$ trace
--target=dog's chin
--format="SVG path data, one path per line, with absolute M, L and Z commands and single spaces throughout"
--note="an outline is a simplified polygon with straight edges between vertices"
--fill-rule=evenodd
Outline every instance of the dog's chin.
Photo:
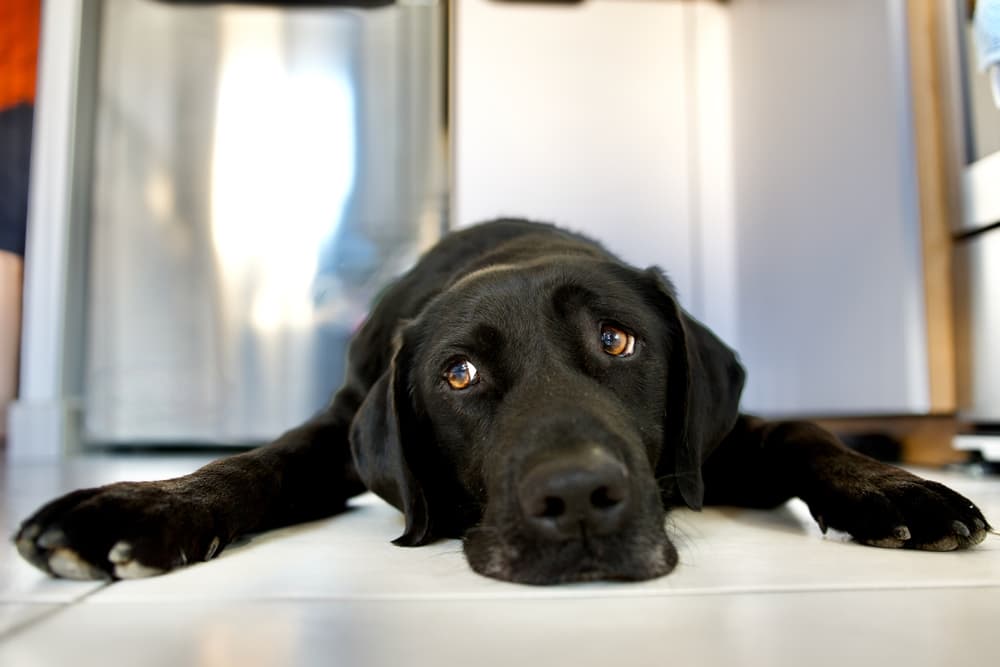
M 639 581 L 653 579 L 670 573 L 677 564 L 678 558 L 676 550 L 662 529 L 645 531 L 640 534 L 618 535 L 583 542 L 577 541 L 543 544 L 516 534 L 506 535 L 499 529 L 483 526 L 469 530 L 463 541 L 464 552 L 472 569 L 481 575 L 505 581 L 535 585 L 549 585 L 574 582 L 605 581 Z

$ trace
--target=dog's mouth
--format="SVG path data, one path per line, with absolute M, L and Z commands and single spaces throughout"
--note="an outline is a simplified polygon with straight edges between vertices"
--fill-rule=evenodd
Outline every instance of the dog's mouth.
M 642 581 L 666 575 L 676 567 L 678 555 L 665 530 L 666 513 L 663 498 L 641 437 L 622 424 L 627 419 L 610 419 L 616 414 L 614 406 L 599 406 L 590 410 L 567 408 L 558 418 L 519 410 L 516 427 L 501 429 L 509 438 L 490 447 L 499 459 L 487 468 L 495 473 L 484 481 L 478 521 L 463 534 L 464 553 L 473 571 L 503 581 L 540 585 L 587 581 Z M 525 432 L 522 421 L 533 425 Z
M 678 560 L 676 549 L 667 537 L 660 520 L 659 526 L 647 526 L 642 530 L 632 530 L 621 534 L 588 539 L 570 540 L 556 543 L 539 541 L 525 534 L 484 525 L 468 530 L 463 541 L 464 552 L 471 567 L 479 574 L 500 580 L 533 585 L 549 585 L 574 582 L 609 581 L 641 581 L 664 576 L 673 570 Z
M 639 447 L 625 447 L 626 439 L 606 435 L 607 445 L 577 437 L 577 445 L 539 448 L 535 454 L 508 466 L 508 474 L 495 480 L 478 524 L 464 534 L 464 552 L 471 567 L 480 574 L 505 581 L 541 585 L 587 581 L 642 581 L 666 575 L 677 565 L 677 552 L 665 533 L 665 509 L 653 475 L 643 457 L 628 454 Z M 550 433 L 545 443 L 566 440 Z

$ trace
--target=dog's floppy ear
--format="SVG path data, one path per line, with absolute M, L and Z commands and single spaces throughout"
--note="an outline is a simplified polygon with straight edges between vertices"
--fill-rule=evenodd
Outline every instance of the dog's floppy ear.
M 701 470 L 704 460 L 729 432 L 738 418 L 739 402 L 745 379 L 745 372 L 735 353 L 703 325 L 688 314 L 678 305 L 673 288 L 659 269 L 651 268 L 645 274 L 655 282 L 661 309 L 670 328 L 665 439 L 665 444 L 674 448 L 674 471 L 678 490 L 685 503 L 693 509 L 700 509 L 703 503 L 704 487 Z
M 359 476 L 367 488 L 383 498 L 402 511 L 405 517 L 405 532 L 392 542 L 401 546 L 419 546 L 433 540 L 427 498 L 407 459 L 404 439 L 418 437 L 407 381 L 408 355 L 400 344 L 388 368 L 371 388 L 352 422 L 350 438 L 352 452 Z

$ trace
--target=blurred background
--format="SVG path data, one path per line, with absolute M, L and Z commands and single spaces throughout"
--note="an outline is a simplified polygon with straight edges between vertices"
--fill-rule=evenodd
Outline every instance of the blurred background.
M 973 36 L 974 2 L 949 0 L 602 0 L 526 2 L 488 0 L 261 3 L 168 2 L 148 0 L 0 0 L 0 240 L 0 404 L 6 405 L 7 457 L 45 461 L 96 448 L 247 446 L 264 442 L 321 408 L 342 379 L 345 344 L 381 288 L 446 231 L 505 214 L 549 221 L 595 236 L 630 263 L 665 267 L 686 307 L 739 351 L 750 375 L 742 409 L 766 415 L 817 418 L 878 456 L 923 464 L 1000 458 L 1000 228 L 1000 113 Z

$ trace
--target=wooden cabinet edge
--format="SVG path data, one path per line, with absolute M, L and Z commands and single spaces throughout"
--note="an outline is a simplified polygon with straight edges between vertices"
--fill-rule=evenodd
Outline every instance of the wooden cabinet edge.
M 943 31 L 950 23 L 944 15 L 948 4 L 935 0 L 910 0 L 906 3 L 910 84 L 919 199 L 925 315 L 926 320 L 930 413 L 954 413 L 957 408 L 953 257 L 953 243 L 950 222 L 959 210 L 955 165 L 951 158 L 956 147 L 951 145 L 954 135 L 949 126 L 951 109 L 948 104 Z

